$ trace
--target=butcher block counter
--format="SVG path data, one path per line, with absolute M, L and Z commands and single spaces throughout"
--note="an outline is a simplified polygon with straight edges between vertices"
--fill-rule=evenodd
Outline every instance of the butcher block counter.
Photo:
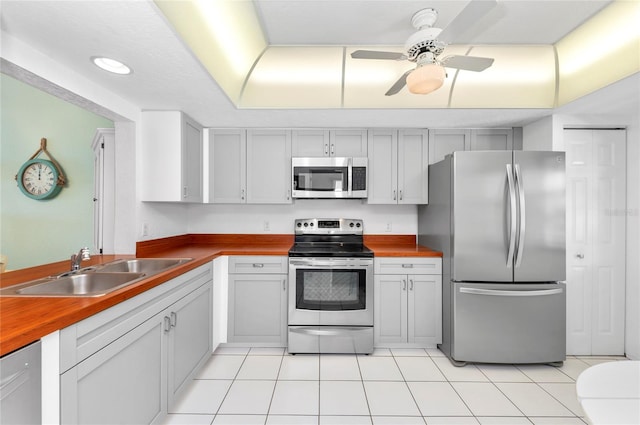
M 0 355 L 4 355 L 37 340 L 50 333 L 73 324 L 146 291 L 220 256 L 231 255 L 269 255 L 286 256 L 293 242 L 293 235 L 252 235 L 240 234 L 232 235 L 190 234 L 137 243 L 136 255 L 95 255 L 80 264 L 82 268 L 121 259 L 140 258 L 193 258 L 193 260 L 164 271 L 120 289 L 98 297 L 21 297 L 5 296 L 0 297 Z M 386 257 L 442 257 L 442 253 L 417 245 L 413 235 L 364 235 L 365 245 L 373 251 L 375 256 Z M 2 273 L 0 277 L 1 288 L 69 271 L 70 260 L 58 262 L 35 267 Z

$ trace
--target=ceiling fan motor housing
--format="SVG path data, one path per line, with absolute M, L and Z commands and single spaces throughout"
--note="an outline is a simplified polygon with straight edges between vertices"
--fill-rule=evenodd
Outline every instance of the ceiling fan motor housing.
M 436 39 L 437 35 L 442 31 L 438 28 L 425 28 L 417 32 L 410 36 L 405 45 L 405 47 L 407 54 L 408 60 L 415 62 L 422 53 L 430 53 L 435 57 L 442 53 L 447 44 Z
M 434 58 L 443 52 L 446 44 L 441 42 L 436 39 L 442 30 L 441 29 L 432 27 L 438 17 L 437 11 L 431 8 L 426 8 L 415 13 L 411 19 L 411 23 L 418 31 L 411 35 L 405 44 L 405 49 L 407 52 L 408 60 L 416 62 L 423 53 L 431 53 Z

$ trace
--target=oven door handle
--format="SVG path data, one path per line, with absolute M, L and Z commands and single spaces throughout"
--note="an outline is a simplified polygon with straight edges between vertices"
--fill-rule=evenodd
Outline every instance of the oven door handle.
M 342 335 L 345 329 L 352 332 L 366 332 L 371 329 L 367 327 L 354 327 L 342 326 L 338 328 L 330 327 L 326 329 L 315 327 L 290 327 L 289 331 L 293 333 L 297 333 L 306 335 L 321 336 L 331 336 Z
M 373 259 L 344 260 L 332 258 L 330 259 L 297 260 L 291 259 L 289 261 L 291 266 L 309 268 L 339 268 L 348 267 L 361 268 L 373 265 Z

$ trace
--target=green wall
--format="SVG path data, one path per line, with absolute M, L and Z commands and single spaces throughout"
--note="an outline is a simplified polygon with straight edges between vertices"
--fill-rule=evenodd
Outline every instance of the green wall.
M 91 144 L 97 128 L 113 128 L 113 122 L 32 87 L 4 74 L 0 74 L 0 218 L 0 254 L 7 256 L 7 270 L 18 269 L 67 259 L 82 246 L 93 247 L 93 200 L 94 162 Z M 38 150 L 43 137 L 47 139 L 47 149 L 61 166 L 68 182 L 56 198 L 41 201 L 33 200 L 22 194 L 14 178 L 22 164 Z M 41 158 L 47 159 L 46 155 L 40 154 Z

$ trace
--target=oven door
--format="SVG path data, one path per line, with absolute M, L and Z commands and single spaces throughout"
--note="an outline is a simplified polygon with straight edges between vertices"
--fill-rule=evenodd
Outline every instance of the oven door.
M 324 325 L 373 326 L 373 259 L 369 258 L 289 258 L 289 308 L 288 321 L 289 325 Z

